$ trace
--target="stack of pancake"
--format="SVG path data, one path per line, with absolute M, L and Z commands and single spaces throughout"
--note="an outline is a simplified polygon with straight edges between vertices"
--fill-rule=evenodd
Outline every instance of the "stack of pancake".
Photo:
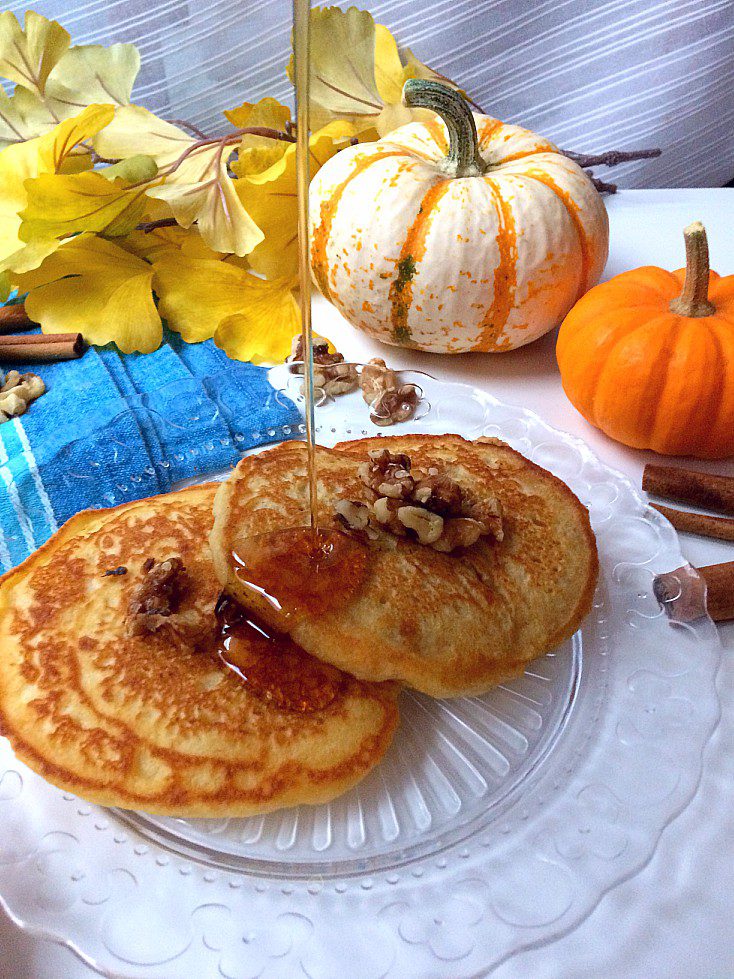
M 503 540 L 487 537 L 460 552 L 440 553 L 406 536 L 389 548 L 362 540 L 361 573 L 324 606 L 305 602 L 298 615 L 288 615 L 242 581 L 233 558 L 266 534 L 309 524 L 305 445 L 291 442 L 243 459 L 225 483 L 204 485 L 110 509 L 79 513 L 22 565 L 0 579 L 0 728 L 21 760 L 56 785 L 97 803 L 178 816 L 250 815 L 297 804 L 327 802 L 357 783 L 384 755 L 398 726 L 398 694 L 404 685 L 435 697 L 482 694 L 573 634 L 590 607 L 597 576 L 597 554 L 587 512 L 566 485 L 497 440 L 466 441 L 456 436 L 410 436 L 354 441 L 317 452 L 319 514 L 329 521 L 339 500 L 361 498 L 360 466 L 375 447 L 408 454 L 415 466 L 436 467 L 478 497 L 492 495 L 502 503 Z M 319 694 L 295 706 L 272 690 L 281 662 L 274 646 L 268 685 L 258 687 L 221 655 L 221 593 L 238 602 L 239 613 L 287 634 L 288 682 Z M 174 615 L 157 615 L 150 630 L 131 627 L 145 574 L 175 558 L 186 573 Z M 245 663 L 268 654 L 255 639 L 243 639 Z

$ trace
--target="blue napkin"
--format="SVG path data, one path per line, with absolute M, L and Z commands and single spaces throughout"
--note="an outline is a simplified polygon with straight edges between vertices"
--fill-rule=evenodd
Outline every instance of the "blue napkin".
M 266 369 L 232 361 L 210 341 L 193 345 L 184 343 L 178 335 L 167 331 L 161 348 L 148 355 L 122 355 L 113 347 L 88 349 L 80 360 L 44 365 L 5 365 L 0 362 L 0 369 L 37 372 L 46 383 L 47 393 L 31 404 L 26 414 L 0 425 L 0 571 L 13 567 L 44 542 L 66 520 L 81 509 L 110 506 L 164 492 L 178 482 L 222 471 L 236 462 L 246 448 L 297 436 L 301 420 L 297 407 L 269 384 Z

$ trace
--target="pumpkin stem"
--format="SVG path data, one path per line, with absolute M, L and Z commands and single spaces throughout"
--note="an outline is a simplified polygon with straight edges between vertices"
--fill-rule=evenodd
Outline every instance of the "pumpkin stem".
M 708 298 L 709 270 L 709 255 L 706 231 L 701 222 L 697 220 L 684 229 L 686 256 L 686 267 L 684 285 L 680 296 L 672 300 L 668 306 L 671 312 L 688 317 L 703 317 L 711 315 L 715 312 L 715 308 Z
M 479 176 L 487 170 L 487 166 L 480 156 L 476 126 L 469 105 L 460 93 L 447 85 L 428 79 L 411 78 L 404 83 L 402 97 L 403 104 L 411 108 L 426 108 L 438 114 L 446 124 L 449 135 L 449 151 L 441 166 L 446 174 L 453 177 Z

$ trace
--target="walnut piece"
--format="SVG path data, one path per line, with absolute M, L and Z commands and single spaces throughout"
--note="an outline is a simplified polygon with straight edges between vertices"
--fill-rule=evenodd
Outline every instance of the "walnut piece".
M 401 384 L 395 371 L 388 367 L 382 358 L 373 358 L 362 370 L 359 382 L 365 402 L 371 407 L 370 419 L 376 426 L 385 427 L 412 418 L 420 400 L 416 387 L 411 384 Z
M 370 415 L 370 419 L 376 426 L 385 427 L 411 419 L 414 415 L 420 400 L 418 391 L 413 384 L 404 384 L 394 390 L 388 390 L 373 403 Z
M 128 627 L 131 635 L 143 635 L 155 632 L 168 622 L 178 611 L 181 601 L 189 586 L 189 578 L 182 560 L 178 557 L 170 557 L 158 563 L 151 558 L 146 559 L 142 567 L 143 578 L 133 589 L 128 608 Z
M 399 385 L 396 373 L 392 369 L 388 368 L 384 360 L 380 358 L 374 358 L 363 367 L 360 377 L 360 385 L 364 401 L 371 406 L 387 391 L 398 389 Z
M 399 520 L 406 528 L 415 532 L 418 542 L 425 545 L 434 545 L 442 536 L 444 529 L 444 519 L 440 515 L 418 506 L 403 506 L 398 509 L 397 514 Z
M 478 541 L 480 537 L 486 534 L 484 525 L 478 521 L 470 518 L 460 517 L 447 518 L 443 523 L 442 534 L 433 544 L 434 549 L 441 552 L 448 553 L 460 547 L 464 548 L 469 547 Z
M 336 514 L 340 518 L 340 522 L 348 529 L 355 530 L 365 530 L 369 524 L 370 512 L 369 505 L 355 501 L 343 500 L 338 502 L 335 507 Z
M 343 354 L 336 352 L 330 354 L 327 340 L 319 336 L 313 336 L 312 341 L 314 368 L 314 388 L 322 390 L 327 396 L 335 397 L 351 392 L 358 387 L 359 381 L 355 365 L 345 363 Z M 291 353 L 287 359 L 287 363 L 291 363 L 290 373 L 304 375 L 305 344 L 303 334 L 299 334 L 292 339 Z
M 25 413 L 30 403 L 45 393 L 46 389 L 44 382 L 39 376 L 31 373 L 21 375 L 17 370 L 9 371 L 0 387 L 0 424 Z
M 415 486 L 415 481 L 410 473 L 411 463 L 409 456 L 401 453 L 392 453 L 385 449 L 368 452 L 369 462 L 362 464 L 358 470 L 358 474 L 363 483 L 378 496 L 396 499 L 409 499 Z

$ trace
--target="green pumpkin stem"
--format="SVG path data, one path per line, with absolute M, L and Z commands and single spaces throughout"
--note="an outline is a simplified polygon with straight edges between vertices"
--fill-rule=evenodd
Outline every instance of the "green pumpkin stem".
M 447 85 L 429 79 L 411 78 L 404 83 L 402 96 L 403 104 L 411 108 L 426 108 L 438 114 L 443 120 L 447 127 L 449 135 L 449 151 L 442 164 L 442 168 L 447 175 L 454 177 L 480 176 L 488 169 L 480 154 L 476 127 L 473 116 L 468 104 L 460 93 Z
M 669 307 L 670 311 L 683 316 L 696 318 L 709 316 L 716 312 L 714 305 L 708 300 L 709 271 L 709 255 L 706 231 L 701 222 L 697 220 L 684 229 L 684 235 L 686 255 L 686 268 L 684 284 L 681 294 L 670 302 Z

